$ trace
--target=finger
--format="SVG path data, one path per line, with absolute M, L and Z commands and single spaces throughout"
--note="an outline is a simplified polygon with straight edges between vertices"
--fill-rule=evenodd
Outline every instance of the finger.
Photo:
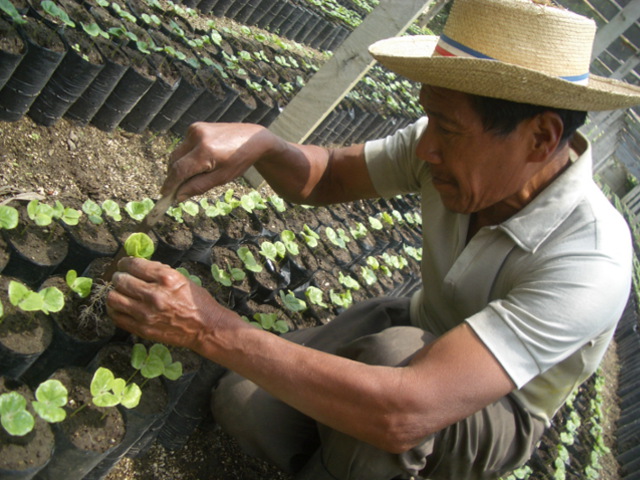
M 215 168 L 216 162 L 212 154 L 205 148 L 199 144 L 171 164 L 167 177 L 161 189 L 161 193 L 165 194 L 177 188 L 177 197 L 185 199 L 196 194 L 203 193 L 203 191 L 198 191 L 191 186 L 191 179 L 196 176 L 210 172 Z M 208 190 L 207 187 L 204 191 Z
M 148 260 L 142 258 L 130 257 L 123 257 L 118 263 L 118 272 L 122 272 L 127 273 L 147 283 L 158 282 L 160 276 L 168 267 L 160 262 Z

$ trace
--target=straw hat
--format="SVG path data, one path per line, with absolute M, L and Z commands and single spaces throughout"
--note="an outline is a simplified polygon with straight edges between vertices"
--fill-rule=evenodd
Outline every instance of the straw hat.
M 596 28 L 594 21 L 563 9 L 543 5 L 527 0 L 456 0 L 453 6 L 442 36 L 404 36 L 379 41 L 370 46 L 369 51 L 380 63 L 395 72 L 417 82 L 479 95 L 526 103 L 584 111 L 624 108 L 640 104 L 640 87 L 589 74 L 589 67 Z

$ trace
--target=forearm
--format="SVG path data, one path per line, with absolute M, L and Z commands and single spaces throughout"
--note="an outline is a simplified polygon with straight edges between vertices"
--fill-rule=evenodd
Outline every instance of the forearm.
M 212 331 L 201 338 L 201 354 L 224 365 L 259 385 L 273 395 L 323 424 L 388 451 L 401 451 L 415 444 L 423 433 L 417 431 L 419 425 L 414 414 L 406 414 L 407 405 L 402 403 L 402 369 L 367 365 L 298 345 L 245 324 L 242 330 L 232 332 Z

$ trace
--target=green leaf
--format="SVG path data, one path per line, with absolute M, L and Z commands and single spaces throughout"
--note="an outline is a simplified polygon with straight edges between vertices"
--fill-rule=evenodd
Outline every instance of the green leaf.
M 341 272 L 339 272 L 338 275 L 339 282 L 344 286 L 349 289 L 359 291 L 360 287 L 359 283 L 349 275 L 345 275 Z
M 90 199 L 87 199 L 82 206 L 82 210 L 87 216 L 89 220 L 93 223 L 97 225 L 103 223 L 102 214 L 102 209 L 97 203 Z
M 376 218 L 370 216 L 368 218 L 371 228 L 373 228 L 375 230 L 382 230 L 383 228 L 382 222 Z
M 149 212 L 153 207 L 153 201 L 147 198 L 141 201 L 132 201 L 128 202 L 125 206 L 125 211 L 129 214 L 131 218 L 137 221 L 142 221 Z
M 38 293 L 42 298 L 42 310 L 45 314 L 49 314 L 51 312 L 57 312 L 61 311 L 64 306 L 64 296 L 62 292 L 56 287 L 48 287 L 38 292 Z
M 111 391 L 115 380 L 113 373 L 108 369 L 104 367 L 99 367 L 94 374 L 90 387 L 93 404 L 99 407 L 112 407 L 117 405 L 120 403 L 120 399 Z
M 28 203 L 27 208 L 27 213 L 29 217 L 36 225 L 41 226 L 46 226 L 50 225 L 53 219 L 54 213 L 54 209 L 49 205 L 40 203 L 38 200 L 33 200 Z
M 294 293 L 288 290 L 286 294 L 280 289 L 279 295 L 283 302 L 285 307 L 289 310 L 293 312 L 301 312 L 307 309 L 306 302 L 302 300 L 297 298 Z
M 180 205 L 184 212 L 185 212 L 190 215 L 195 217 L 198 213 L 199 212 L 199 208 L 198 204 L 194 202 L 189 200 L 182 203 Z
M 102 202 L 102 207 L 105 213 L 116 221 L 120 221 L 122 218 L 119 205 L 114 201 L 109 199 Z
M 25 410 L 27 403 L 25 398 L 20 394 L 16 392 L 10 392 L 0 395 L 0 420 L 3 427 L 10 435 L 19 436 L 24 436 L 32 430 L 35 424 L 35 420 L 31 414 Z
M 69 270 L 66 275 L 65 279 L 67 284 L 71 290 L 75 292 L 80 298 L 85 298 L 89 296 L 93 283 L 93 279 L 89 277 L 78 277 L 75 270 Z
M 280 197 L 276 195 L 273 195 L 268 198 L 269 201 L 274 207 L 277 212 L 282 213 L 286 210 L 286 206 L 284 200 Z
M 139 370 L 142 368 L 147 357 L 147 352 L 146 347 L 142 344 L 138 343 L 133 345 L 131 359 L 131 364 L 134 369 Z
M 306 289 L 305 295 L 310 302 L 311 303 L 325 308 L 329 308 L 325 302 L 324 304 L 323 294 L 322 290 L 314 286 L 311 286 Z
M 367 267 L 361 266 L 361 274 L 367 285 L 370 286 L 376 283 L 377 282 L 377 278 L 375 274 L 371 268 Z
M 2 205 L 0 208 L 0 229 L 7 229 L 7 230 L 15 228 L 18 224 L 19 220 L 19 213 L 17 209 L 13 207 L 6 205 Z
M 24 311 L 41 311 L 43 306 L 43 297 L 36 292 L 34 292 L 24 285 L 16 281 L 11 280 L 9 284 L 8 293 L 11 304 L 19 308 Z
M 70 28 L 74 28 L 75 24 L 69 17 L 67 13 L 59 7 L 51 0 L 42 0 L 41 5 L 44 11 L 55 18 L 57 18 Z
M 264 268 L 258 263 L 248 247 L 244 246 L 238 249 L 237 253 L 239 257 L 243 262 L 247 270 L 257 273 L 261 272 Z
M 342 237 L 340 237 L 338 233 L 331 227 L 326 227 L 325 229 L 325 233 L 330 242 L 342 249 L 346 248 L 346 243 Z
M 124 390 L 121 395 L 120 404 L 126 408 L 131 409 L 137 407 L 140 401 L 142 393 L 140 388 L 136 383 L 132 383 L 125 386 Z
M 64 208 L 63 212 L 60 218 L 61 221 L 70 226 L 78 225 L 82 212 L 78 210 L 70 208 Z
M 164 376 L 170 380 L 175 380 L 179 379 L 182 375 L 183 370 L 181 362 L 174 362 L 164 367 Z
M 261 242 L 259 253 L 268 259 L 272 260 L 273 262 L 277 262 L 278 252 L 276 247 L 273 243 L 268 241 Z
M 63 421 L 66 417 L 66 412 L 62 407 L 66 405 L 68 398 L 68 392 L 65 386 L 59 380 L 51 379 L 40 384 L 36 390 L 35 395 L 37 400 L 32 403 L 34 410 L 41 418 L 50 423 L 57 423 Z
M 226 271 L 219 268 L 216 264 L 212 264 L 211 269 L 211 273 L 213 278 L 219 283 L 226 287 L 230 287 L 232 283 L 230 275 Z
M 27 22 L 20 14 L 10 0 L 0 0 L 0 11 L 2 11 L 9 16 L 14 23 L 19 24 L 24 24 Z
M 124 244 L 125 249 L 128 255 L 133 257 L 150 259 L 154 252 L 155 247 L 150 237 L 146 233 L 138 232 L 130 235 L 126 240 Z

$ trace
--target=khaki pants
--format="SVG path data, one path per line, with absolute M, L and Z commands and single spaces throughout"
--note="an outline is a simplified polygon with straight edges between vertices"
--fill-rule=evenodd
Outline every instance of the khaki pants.
M 295 475 L 296 480 L 387 480 L 421 475 L 425 478 L 453 480 L 495 478 L 507 473 L 526 462 L 543 432 L 545 423 L 529 415 L 509 395 L 469 417 L 425 439 L 420 445 L 400 455 L 386 452 L 318 423 L 273 397 L 248 380 L 229 371 L 222 379 L 213 393 L 212 402 L 214 417 L 224 430 L 237 439 L 247 453 L 269 461 L 285 471 Z M 435 339 L 433 335 L 409 324 L 409 299 L 383 298 L 364 302 L 349 309 L 324 326 L 291 332 L 284 336 L 289 340 L 313 348 L 370 364 L 404 366 L 417 351 Z

